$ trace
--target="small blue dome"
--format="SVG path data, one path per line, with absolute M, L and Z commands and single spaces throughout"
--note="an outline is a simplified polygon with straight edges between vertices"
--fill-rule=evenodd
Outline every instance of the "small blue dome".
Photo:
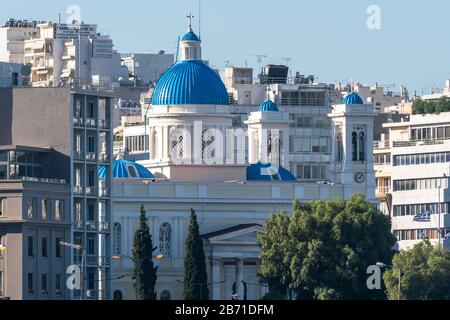
M 200 40 L 196 34 L 191 30 L 189 30 L 181 39 L 181 41 L 200 41 Z
M 158 82 L 153 94 L 152 101 L 152 106 L 183 105 L 229 105 L 229 97 L 224 84 L 218 74 L 201 61 L 188 60 L 184 60 L 178 62 L 166 71 Z
M 295 176 L 288 170 L 280 166 L 269 164 L 264 164 L 259 162 L 256 164 L 250 165 L 247 169 L 247 180 L 250 181 L 296 181 Z
M 260 104 L 259 111 L 262 112 L 270 111 L 271 112 L 277 112 L 279 111 L 278 107 L 275 103 L 270 100 L 267 100 Z
M 141 165 L 134 162 L 129 161 L 125 160 L 115 160 L 113 166 L 113 178 L 118 179 L 154 179 L 153 174 L 147 169 Z M 108 171 L 106 166 L 99 166 L 99 178 L 105 179 L 107 176 Z
M 343 100 L 343 104 L 347 105 L 358 104 L 364 104 L 363 100 L 362 99 L 357 93 L 353 92 L 351 93 L 349 93 Z

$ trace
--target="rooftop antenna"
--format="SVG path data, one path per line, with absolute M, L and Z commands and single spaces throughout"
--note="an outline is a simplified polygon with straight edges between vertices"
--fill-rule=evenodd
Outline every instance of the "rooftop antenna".
M 58 13 L 58 23 L 61 24 L 61 13 Z
M 258 72 L 262 72 L 262 63 L 264 58 L 267 58 L 267 55 L 259 54 L 255 55 L 254 55 L 257 59 L 257 63 L 260 71 Z
M 290 62 L 293 60 L 290 58 L 282 58 L 282 60 L 286 62 L 286 65 L 289 69 L 290 76 L 292 77 L 292 70 L 290 68 Z

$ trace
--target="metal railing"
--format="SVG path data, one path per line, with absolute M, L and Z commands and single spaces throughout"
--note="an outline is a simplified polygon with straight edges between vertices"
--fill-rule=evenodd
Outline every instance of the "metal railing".
M 78 220 L 77 220 L 73 222 L 73 227 L 78 230 L 83 229 L 84 229 L 84 221 Z
M 96 153 L 92 152 L 87 152 L 86 155 L 86 160 L 89 161 L 96 161 L 97 156 Z
M 97 126 L 97 120 L 94 118 L 87 118 L 86 121 L 86 125 L 87 127 L 96 128 Z
M 97 222 L 95 221 L 87 221 L 86 224 L 86 229 L 91 230 L 97 230 Z
M 99 193 L 98 192 L 97 188 L 89 186 L 85 188 L 86 194 L 89 196 L 95 196 Z
M 98 120 L 98 121 L 100 129 L 110 129 L 109 126 L 109 121 L 102 119 Z
M 376 189 L 376 193 L 378 194 L 382 194 L 382 195 L 390 193 L 392 193 L 392 188 L 388 187 L 379 187 Z
M 374 148 L 375 150 L 384 149 L 389 149 L 390 147 L 390 141 L 375 141 L 374 144 Z
M 110 224 L 107 222 L 100 222 L 99 225 L 99 231 L 102 232 L 109 232 L 110 230 Z
M 74 160 L 79 161 L 84 161 L 85 159 L 85 154 L 83 152 L 75 151 L 73 154 L 73 156 Z
M 100 187 L 99 190 L 99 196 L 102 197 L 108 197 L 110 193 L 110 189 L 105 187 Z
M 83 195 L 84 191 L 83 193 L 83 187 L 81 186 L 76 186 L 74 187 L 73 188 L 73 193 L 76 195 Z
M 429 139 L 429 140 L 409 141 L 395 141 L 393 142 L 393 146 L 394 148 L 407 147 L 424 146 L 431 145 L 441 145 L 445 143 L 445 141 L 450 141 L 449 139 Z
M 109 159 L 108 154 L 104 153 L 100 153 L 99 158 L 99 162 L 102 163 L 108 163 L 109 161 Z
M 26 177 L 19 177 L 17 178 L 23 181 L 30 182 L 46 183 L 65 184 L 67 183 L 67 181 L 63 179 L 54 179 L 44 178 Z
M 79 117 L 74 117 L 73 120 L 73 125 L 77 127 L 83 127 L 83 118 Z

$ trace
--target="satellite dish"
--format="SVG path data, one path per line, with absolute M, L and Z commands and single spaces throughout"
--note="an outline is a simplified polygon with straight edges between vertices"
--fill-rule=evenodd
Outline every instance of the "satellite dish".
M 30 76 L 32 71 L 30 66 L 26 65 L 24 65 L 21 69 L 21 75 L 25 77 L 26 77 Z

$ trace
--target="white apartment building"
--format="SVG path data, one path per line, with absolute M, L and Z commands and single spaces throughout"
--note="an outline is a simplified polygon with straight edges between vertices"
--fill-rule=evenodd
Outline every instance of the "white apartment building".
M 408 95 L 408 91 L 405 87 L 401 86 L 401 91 L 398 95 L 392 91 L 385 91 L 385 87 L 381 86 L 377 83 L 373 86 L 366 86 L 358 83 L 354 85 L 348 84 L 344 86 L 341 84 L 337 84 L 337 89 L 341 91 L 341 92 L 344 97 L 348 92 L 352 91 L 358 93 L 361 97 L 365 103 L 369 103 L 374 105 L 374 110 L 377 112 L 384 112 L 388 108 L 401 104 L 409 99 Z
M 149 85 L 154 83 L 158 81 L 161 76 L 168 68 L 174 64 L 174 54 L 167 54 L 163 51 L 161 51 L 157 54 L 138 54 L 134 53 L 128 54 L 122 54 L 122 65 L 126 67 L 130 75 L 135 77 L 140 80 L 143 85 Z
M 387 124 L 383 125 L 390 130 L 389 140 L 375 142 L 374 152 L 377 181 L 377 196 L 379 200 L 385 200 L 388 211 L 392 215 L 393 227 L 393 233 L 397 237 L 399 249 L 408 249 L 425 238 L 429 238 L 433 243 L 437 244 L 440 237 L 445 248 L 450 249 L 450 241 L 446 237 L 450 231 L 450 217 L 449 213 L 450 195 L 448 188 L 450 173 L 450 113 L 440 113 L 442 114 L 412 115 L 409 121 Z M 416 221 L 420 214 L 429 214 L 431 218 L 424 221 Z
M 127 70 L 121 66 L 120 55 L 113 50 L 113 41 L 107 36 L 97 33 L 97 26 L 89 24 L 61 24 L 45 23 L 38 24 L 39 34 L 31 39 L 24 42 L 25 62 L 32 65 L 31 84 L 36 87 L 59 86 L 69 83 L 76 82 L 83 84 L 117 82 L 119 78 L 127 77 Z
M 39 30 L 37 26 L 40 22 L 34 21 L 10 19 L 3 24 L 0 28 L 0 61 L 5 62 L 23 64 L 24 62 L 24 41 L 31 39 L 39 34 Z

